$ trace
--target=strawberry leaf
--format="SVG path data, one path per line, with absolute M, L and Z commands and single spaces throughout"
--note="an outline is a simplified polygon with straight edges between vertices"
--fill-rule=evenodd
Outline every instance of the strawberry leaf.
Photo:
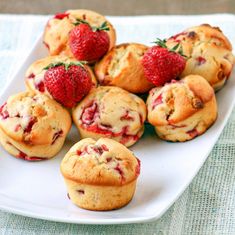
M 84 24 L 91 25 L 86 21 L 78 18 L 77 17 L 76 22 L 72 23 L 76 26 L 82 24 Z
M 158 38 L 157 37 L 156 41 L 152 42 L 163 48 L 167 48 L 166 43 L 166 39 L 162 40 Z
M 108 26 L 108 23 L 106 21 L 104 22 L 99 26 L 92 26 L 86 21 L 82 19 L 77 18 L 76 21 L 77 22 L 72 23 L 76 26 L 77 26 L 81 24 L 86 24 L 90 26 L 94 32 L 103 30 L 104 31 L 108 31 L 110 30 Z
M 101 30 L 105 31 L 109 31 L 110 30 L 106 21 L 102 23 L 101 26 L 98 27 L 94 26 L 92 28 L 94 32 L 97 31 L 101 31 Z
M 47 70 L 51 68 L 63 65 L 65 64 L 62 62 L 54 62 L 56 63 L 51 63 L 45 67 L 44 66 L 43 70 Z
M 187 58 L 187 56 L 183 54 L 183 49 L 181 44 L 179 43 L 178 43 L 172 48 L 168 48 L 166 44 L 167 39 L 166 41 L 166 39 L 162 40 L 158 38 L 157 38 L 155 42 L 152 43 L 156 43 L 159 46 L 163 48 L 167 48 L 169 51 L 170 52 L 177 53 L 184 57 L 185 58 Z
M 75 62 L 70 62 L 70 63 L 65 65 L 65 68 L 67 71 L 69 67 L 73 65 L 79 66 L 83 68 L 84 68 L 84 65 L 88 63 L 85 61 L 77 61 Z
M 181 44 L 180 47 L 178 51 L 178 53 L 186 59 L 188 59 L 188 57 L 187 56 L 183 54 L 183 49 Z
M 181 55 L 183 57 L 187 59 L 187 56 L 183 54 L 183 49 L 181 44 L 179 43 L 177 44 L 172 48 L 168 51 L 172 52 L 177 53 Z
M 180 45 L 180 43 L 176 44 L 172 49 L 169 49 L 171 50 L 169 51 L 176 52 Z
M 73 65 L 80 66 L 83 68 L 84 68 L 84 65 L 88 63 L 85 61 L 75 61 L 77 62 L 72 62 L 68 63 L 60 62 L 51 63 L 47 66 L 42 69 L 44 70 L 48 70 L 48 69 L 60 66 L 64 66 L 66 71 L 70 68 L 69 67 Z

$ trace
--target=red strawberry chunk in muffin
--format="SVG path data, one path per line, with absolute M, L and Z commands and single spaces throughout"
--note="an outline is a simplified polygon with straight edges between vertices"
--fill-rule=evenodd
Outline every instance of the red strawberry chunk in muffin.
M 131 135 L 124 133 L 122 134 L 122 138 L 120 142 L 121 143 L 125 145 L 128 141 L 133 140 L 136 142 L 140 137 L 137 135 Z
M 38 161 L 45 160 L 45 158 L 35 157 L 30 157 L 26 154 L 23 152 L 21 150 L 17 156 L 17 158 L 18 158 L 28 161 Z
M 16 132 L 17 132 L 22 128 L 20 124 L 17 124 L 14 130 Z
M 163 103 L 163 98 L 161 93 L 153 102 L 152 106 L 152 110 L 157 106 Z
M 114 136 L 114 133 L 109 129 L 101 125 L 95 124 L 88 126 L 85 128 L 89 131 L 97 133 L 106 135 L 108 137 Z
M 81 190 L 77 190 L 77 192 L 81 195 L 85 194 L 85 191 L 80 189 Z
M 1 105 L 0 112 L 0 117 L 1 115 L 2 119 L 6 119 L 9 118 L 9 114 L 7 110 L 5 109 L 4 111 L 4 109 L 6 105 L 6 102 L 2 107 Z
M 31 73 L 28 77 L 28 79 L 34 79 L 35 78 L 35 74 L 33 73 Z
M 138 165 L 136 167 L 136 175 L 139 175 L 140 174 L 141 162 L 138 158 L 136 158 L 138 162 Z
M 53 145 L 59 137 L 63 135 L 63 130 L 61 130 L 57 131 L 53 136 L 51 145 L 52 144 Z
M 45 158 L 35 157 L 30 157 L 26 154 L 23 152 L 21 150 L 17 156 L 18 158 L 28 161 L 38 161 L 45 160 Z
M 82 152 L 79 148 L 76 152 L 76 153 L 79 157 L 82 153 Z
M 121 177 L 121 180 L 124 181 L 125 180 L 124 173 L 119 163 L 117 163 L 116 167 L 113 169 L 118 172 Z
M 180 36 L 183 36 L 187 34 L 187 32 L 182 32 L 180 33 L 179 33 L 170 37 L 170 39 L 174 40 L 174 41 L 179 43 L 179 41 L 180 43 L 182 39 L 179 39 Z
M 16 156 L 17 158 L 29 161 L 37 161 L 46 160 L 46 158 L 37 157 L 33 156 L 33 157 L 28 156 L 28 155 L 17 148 L 11 143 L 7 141 L 8 142 L 6 143 L 15 149 L 19 152 L 17 156 Z
M 54 17 L 54 19 L 58 19 L 61 20 L 65 18 L 68 18 L 69 14 L 70 13 L 63 12 L 65 13 L 57 13 Z
M 86 154 L 91 154 L 93 152 L 97 153 L 98 155 L 102 155 L 105 151 L 109 151 L 108 147 L 106 145 L 102 144 L 102 145 L 86 146 L 85 145 L 84 149 L 80 150 L 80 149 L 76 152 L 78 156 L 80 156 Z
M 50 47 L 49 44 L 44 41 L 43 42 L 43 43 L 49 51 Z
M 84 109 L 82 114 L 81 117 L 82 123 L 85 124 L 89 125 L 92 124 L 99 115 L 98 111 L 98 107 L 97 103 L 93 102 L 89 105 L 89 106 Z
M 108 148 L 105 146 L 106 148 L 102 149 L 104 148 L 101 146 L 96 146 L 96 145 L 92 147 L 92 150 L 98 154 L 98 155 L 102 155 L 104 151 L 109 151 L 104 149 Z
M 8 111 L 5 111 L 1 113 L 2 118 L 5 119 L 9 118 L 9 115 Z
M 144 123 L 144 119 L 142 114 L 140 112 L 139 114 L 139 118 L 141 125 Z
M 112 125 L 108 124 L 100 123 L 99 126 L 100 129 L 105 130 L 111 130 L 112 129 Z
M 97 118 L 98 120 L 99 116 L 98 110 L 98 106 L 97 104 L 93 102 L 88 107 L 84 109 L 80 118 L 81 122 L 82 120 L 82 125 L 84 125 L 88 132 L 89 131 L 104 135 L 107 137 L 115 137 L 122 136 L 123 140 L 122 138 L 121 143 L 125 143 L 129 141 L 128 140 L 133 138 L 133 139 L 137 141 L 139 138 L 139 136 L 137 135 L 131 135 L 127 134 L 128 132 L 128 126 L 124 126 L 120 132 L 116 133 L 112 131 L 112 126 L 107 124 L 107 125 L 99 123 L 99 124 L 94 123 Z M 139 121 L 142 121 L 142 117 L 141 120 Z M 130 120 L 130 118 L 127 119 Z
M 107 163 L 112 161 L 112 159 L 113 158 L 110 157 L 106 158 Z
M 108 147 L 104 144 L 102 144 L 101 147 L 104 151 L 109 151 Z
M 38 120 L 34 117 L 30 117 L 29 120 L 28 124 L 27 125 L 24 129 L 24 133 L 30 133 L 33 127 L 33 126 L 37 121 Z
M 41 93 L 45 92 L 45 86 L 43 81 L 39 81 L 41 82 L 35 84 L 35 88 L 41 92 L 43 92 Z
M 7 119 L 9 116 L 9 114 L 6 108 L 7 103 L 5 102 L 0 108 L 0 115 L 2 119 Z
M 183 124 L 181 125 L 176 125 L 172 124 L 169 120 L 168 122 L 169 124 L 172 128 L 172 129 L 183 128 L 187 126 Z
M 206 59 L 204 57 L 200 56 L 196 58 L 197 62 L 197 66 L 198 64 L 199 66 L 205 63 L 206 63 Z
M 195 128 L 191 130 L 186 133 L 189 134 L 191 138 L 192 137 L 193 138 L 199 135 L 199 133 Z
M 124 121 L 122 120 L 134 121 L 134 117 L 131 116 L 128 110 L 127 110 L 125 114 L 124 115 L 120 117 L 120 120 Z

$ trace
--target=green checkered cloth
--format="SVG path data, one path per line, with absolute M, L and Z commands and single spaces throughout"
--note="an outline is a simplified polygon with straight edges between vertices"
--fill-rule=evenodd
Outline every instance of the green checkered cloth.
M 220 235 L 223 234 L 235 235 L 235 112 L 234 110 L 224 130 L 213 150 L 202 168 L 191 184 L 169 210 L 158 220 L 154 222 L 141 224 L 115 225 L 81 225 L 53 222 L 24 217 L 0 211 L 0 235 L 14 234 L 18 235 L 39 234 L 59 235 L 74 234 L 132 234 L 136 235 L 149 234 L 170 234 L 174 235 L 183 234 L 187 235 L 196 234 Z M 28 53 L 35 40 L 42 31 L 47 18 L 44 16 L 28 16 L 0 15 L 0 86 L 2 91 L 8 80 L 20 64 L 22 60 Z

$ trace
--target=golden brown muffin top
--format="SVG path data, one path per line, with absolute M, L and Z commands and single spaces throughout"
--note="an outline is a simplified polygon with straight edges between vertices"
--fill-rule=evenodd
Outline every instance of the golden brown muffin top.
M 73 146 L 67 153 L 62 161 L 61 166 L 61 171 L 64 177 L 71 180 L 75 181 L 79 183 L 94 185 L 115 186 L 120 186 L 136 180 L 140 172 L 140 163 L 138 159 L 134 155 L 134 154 L 123 145 L 113 140 L 106 138 L 101 138 L 97 141 L 90 138 L 87 138 L 80 141 Z
M 124 132 L 129 135 L 136 135 L 143 126 L 144 122 L 146 118 L 146 106 L 143 100 L 134 94 L 130 93 L 125 90 L 118 87 L 110 86 L 100 86 L 100 87 L 92 89 L 88 95 L 73 109 L 73 120 L 80 125 L 86 128 L 96 127 L 105 131 L 112 132 L 114 136 L 119 135 Z
M 163 87 L 158 87 L 151 90 L 147 101 L 148 115 L 149 122 L 154 125 L 158 125 L 175 124 L 180 122 L 186 119 L 195 113 L 203 108 L 211 99 L 215 99 L 214 90 L 204 78 L 198 75 L 189 75 L 179 81 L 173 81 L 164 85 Z
M 112 85 L 120 87 L 134 93 L 141 93 L 146 92 L 154 86 L 149 82 L 147 80 L 144 75 L 143 67 L 141 63 L 141 60 L 148 47 L 142 44 L 136 43 L 126 43 L 115 46 L 95 65 L 95 72 L 99 81 L 100 81 L 101 85 Z
M 208 24 L 201 24 L 203 25 L 196 26 L 189 28 L 182 32 L 171 37 L 167 40 L 167 44 L 170 48 L 179 43 L 182 45 L 184 55 L 190 57 L 190 56 L 194 49 L 194 47 L 198 46 L 202 43 L 207 43 L 207 45 L 213 45 L 227 50 L 232 51 L 232 46 L 229 40 L 228 39 L 218 27 L 213 27 Z
M 234 57 L 232 53 L 232 46 L 228 39 L 218 27 L 213 27 L 208 24 L 205 24 L 193 27 L 171 37 L 167 41 L 167 47 L 172 48 L 178 44 L 180 44 L 179 49 L 182 49 L 183 54 L 187 56 L 187 60 L 186 65 L 184 70 L 180 76 L 181 78 L 191 74 L 195 74 L 200 75 L 206 79 L 215 90 L 222 88 L 225 82 L 229 77 L 231 73 L 233 67 L 234 61 Z
M 10 96 L 7 101 L 0 109 L 0 127 L 3 132 L 11 138 L 16 141 L 29 145 L 45 145 L 49 144 L 53 145 L 59 137 L 67 134 L 71 126 L 71 118 L 69 112 L 55 101 L 51 99 L 44 95 L 27 92 L 23 92 L 15 95 Z

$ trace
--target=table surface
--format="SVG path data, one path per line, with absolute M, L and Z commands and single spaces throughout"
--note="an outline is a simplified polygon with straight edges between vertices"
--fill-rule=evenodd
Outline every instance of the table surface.
M 158 220 L 150 223 L 125 225 L 85 225 L 67 224 L 34 219 L 16 215 L 0 211 L 0 235 L 17 234 L 25 235 L 30 234 L 52 234 L 56 235 L 63 234 L 144 234 L 170 234 L 174 235 L 181 234 L 209 234 L 228 234 L 235 235 L 235 134 L 235 110 L 234 110 L 221 136 L 204 165 L 199 172 L 191 184 L 169 210 Z M 47 18 L 42 16 L 26 16 L 0 15 L 0 92 L 20 62 L 28 53 L 29 49 L 37 37 L 42 31 Z M 24 30 L 27 29 L 27 38 Z
M 235 13 L 235 0 L 179 0 L 174 1 L 170 0 L 146 0 L 148 1 L 140 0 L 78 0 L 80 1 L 68 0 L 64 1 L 58 0 L 39 0 L 41 1 L 33 0 L 0 0 L 0 13 L 15 13 L 48 14 L 52 14 L 56 12 L 61 12 L 67 9 L 74 9 L 78 8 L 89 9 L 97 11 L 105 15 L 139 15 L 152 14 L 156 15 L 161 14 L 204 14 L 220 12 L 221 13 Z

